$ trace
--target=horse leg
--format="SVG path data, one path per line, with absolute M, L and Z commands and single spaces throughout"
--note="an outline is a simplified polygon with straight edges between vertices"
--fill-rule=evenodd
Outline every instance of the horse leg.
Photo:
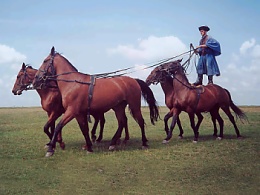
M 65 148 L 65 144 L 62 139 L 62 132 L 60 132 L 57 137 L 57 141 L 59 144 L 61 149 L 64 150 Z M 56 119 L 52 121 L 50 125 L 51 131 L 52 136 L 54 133 L 55 127 L 55 123 Z
M 163 141 L 162 143 L 168 143 L 169 141 L 172 137 L 172 133 L 175 126 L 180 113 L 178 110 L 174 109 L 173 108 L 170 112 L 172 115 L 172 121 L 169 132 L 168 132 L 167 136 Z
M 54 131 L 52 129 L 51 127 L 51 132 L 49 132 L 49 127 L 50 129 L 51 125 L 49 121 L 49 119 L 46 124 L 44 126 L 44 132 L 49 138 L 51 141 Z M 48 144 L 50 143 L 46 144 L 46 147 Z
M 135 113 L 134 117 L 136 120 L 141 130 L 142 140 L 142 148 L 144 149 L 148 148 L 148 143 L 147 145 L 148 139 L 146 138 L 145 131 L 145 125 L 144 127 L 145 123 L 143 117 L 141 113 L 141 109 L 138 113 Z
M 168 135 L 169 132 L 168 123 L 169 118 L 172 117 L 172 113 L 170 112 L 166 114 L 164 118 L 164 122 L 166 135 Z M 181 139 L 183 138 L 183 133 L 184 133 L 181 123 L 179 116 L 177 118 L 177 124 L 179 128 L 179 130 L 180 132 L 178 137 Z
M 237 137 L 237 138 L 241 138 L 242 136 L 240 134 L 239 130 L 237 126 L 234 118 L 229 109 L 230 108 L 225 107 L 221 107 L 222 109 L 226 114 L 233 125 L 234 126 Z
M 63 127 L 75 117 L 67 110 L 64 114 L 60 121 L 56 127 L 50 143 L 49 144 L 47 152 L 45 156 L 48 157 L 52 156 L 54 154 L 54 150 L 56 145 L 57 139 L 58 134 L 61 132 Z
M 91 115 L 93 116 L 95 121 L 91 131 L 91 136 L 92 142 L 95 142 L 96 140 L 96 131 L 100 118 L 96 115 Z
M 193 142 L 196 143 L 197 143 L 199 135 L 198 129 L 197 128 L 195 124 L 194 115 L 194 113 L 189 113 L 190 123 L 191 126 L 193 130 L 194 134 L 194 138 Z M 199 121 L 198 122 L 199 124 Z
M 101 142 L 101 141 L 103 138 L 103 133 L 105 121 L 104 113 L 99 116 L 100 127 L 100 131 L 99 136 L 97 140 L 97 142 Z
M 124 127 L 125 129 L 125 136 L 124 143 L 125 143 L 130 139 L 128 127 L 128 121 L 127 123 L 128 120 L 126 116 L 126 123 Z
M 213 112 L 210 112 L 211 116 L 212 124 L 213 122 L 214 131 L 213 136 L 216 137 L 217 137 L 217 131 L 218 133 L 217 128 L 216 121 L 216 117 Z
M 64 150 L 65 148 L 65 143 L 63 142 L 62 135 L 62 131 L 58 134 L 57 139 L 58 144 L 59 143 L 61 149 Z M 55 128 L 55 121 L 54 123 L 54 130 Z
M 116 117 L 118 121 L 118 128 L 111 141 L 109 148 L 109 150 L 114 150 L 115 148 L 115 146 L 117 142 L 121 136 L 124 125 L 125 127 L 126 122 L 126 118 L 125 109 L 126 105 L 125 103 L 117 105 L 115 108 L 112 109 L 115 111 Z
M 223 136 L 224 122 L 222 118 L 219 113 L 219 108 L 214 108 L 214 109 L 210 111 L 212 118 L 212 122 L 213 120 L 215 121 L 217 120 L 219 124 L 220 128 L 220 132 L 218 138 L 216 138 L 220 140 L 224 137 Z M 215 130 L 214 128 L 214 132 L 215 134 Z
M 168 122 L 169 118 L 173 116 L 172 115 L 171 112 L 170 112 L 166 114 L 164 118 L 164 123 L 165 129 L 164 127 L 166 134 L 167 136 L 169 132 Z
M 138 124 L 141 130 L 142 140 L 142 149 L 147 149 L 148 147 L 148 143 L 147 145 L 148 139 L 146 138 L 145 131 L 145 124 L 141 111 L 141 105 L 134 104 L 130 105 L 129 103 L 129 107 L 131 111 L 133 117 Z
M 180 132 L 178 137 L 181 139 L 183 138 L 183 133 L 184 133 L 181 123 L 179 116 L 177 118 L 177 124 L 179 128 L 179 130 Z
M 76 119 L 78 123 L 82 133 L 85 139 L 86 143 L 85 147 L 84 145 L 83 148 L 84 149 L 86 149 L 89 153 L 93 152 L 92 148 L 92 144 L 89 134 L 89 129 L 87 117 L 84 115 L 78 115 L 76 118 Z
M 198 121 L 195 127 L 197 130 L 198 132 L 199 130 L 199 128 L 202 122 L 204 117 L 203 116 L 201 113 L 196 113 L 196 115 L 198 119 Z
M 48 117 L 49 117 L 47 122 L 44 126 L 44 131 L 49 138 L 51 140 L 53 136 L 55 127 L 55 122 L 58 118 L 59 116 L 60 118 L 61 114 L 57 114 L 54 112 L 50 113 L 48 113 Z M 62 137 L 60 132 L 58 135 L 58 142 L 60 143 L 60 147 L 63 149 L 65 148 L 65 144 L 66 143 L 62 142 Z M 46 147 L 47 149 L 50 142 L 45 145 L 45 149 Z M 50 128 L 50 133 L 49 131 Z

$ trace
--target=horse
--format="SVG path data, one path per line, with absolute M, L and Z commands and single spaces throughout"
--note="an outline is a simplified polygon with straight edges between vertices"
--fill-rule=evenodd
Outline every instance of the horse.
M 44 126 L 44 131 L 51 141 L 52 136 L 54 132 L 55 125 L 55 121 L 64 113 L 64 109 L 62 103 L 61 95 L 58 89 L 55 85 L 55 83 L 49 84 L 51 87 L 45 87 L 41 89 L 35 89 L 39 95 L 41 99 L 41 103 L 42 107 L 47 113 L 49 118 L 47 123 Z M 33 68 L 32 66 L 26 65 L 23 62 L 21 70 L 18 73 L 17 78 L 14 84 L 12 91 L 13 95 L 21 95 L 24 90 L 28 90 L 30 85 L 31 85 L 36 73 L 38 70 Z M 93 127 L 91 131 L 92 139 L 93 143 L 96 141 L 100 143 L 103 138 L 103 132 L 105 121 L 104 113 L 100 115 L 92 115 L 95 121 Z M 62 149 L 65 149 L 65 144 L 62 140 L 61 132 L 58 136 L 58 141 Z M 125 132 L 125 137 L 124 142 L 127 142 L 129 140 L 129 136 L 128 127 L 126 123 Z M 98 138 L 96 138 L 96 130 L 99 122 L 100 124 L 100 132 Z M 47 143 L 45 147 L 49 146 Z M 50 128 L 50 133 L 49 131 Z
M 61 96 L 58 90 L 54 88 L 48 88 L 44 89 L 36 90 L 39 95 L 41 99 L 41 103 L 42 107 L 47 113 L 48 117 L 48 121 L 47 122 L 44 126 L 44 132 L 49 138 L 51 140 L 53 135 L 55 126 L 55 122 L 64 112 L 64 108 L 62 107 Z M 37 71 L 38 70 L 31 67 L 33 66 L 26 65 L 23 62 L 21 70 L 18 73 L 16 80 L 13 87 L 12 92 L 15 95 L 21 95 L 24 90 L 28 90 L 30 85 L 31 85 Z M 60 132 L 58 135 L 58 141 L 60 145 L 60 146 L 63 150 L 65 148 L 65 144 L 62 140 L 62 136 Z M 47 148 L 48 144 L 46 144 Z M 50 128 L 50 133 L 49 131 Z
M 154 69 L 147 78 L 146 81 L 147 85 L 156 84 L 160 83 L 162 89 L 165 95 L 165 103 L 166 105 L 169 109 L 170 111 L 173 107 L 173 100 L 172 102 L 173 94 L 173 79 L 171 75 L 159 66 Z M 172 113 L 170 112 L 166 114 L 164 118 L 164 125 L 166 134 L 167 136 L 169 132 L 168 121 L 172 116 Z M 177 123 L 180 132 L 178 136 L 179 138 L 183 138 L 183 134 L 184 132 L 178 115 L 177 119 Z M 200 113 L 197 114 L 198 121 L 196 125 L 197 126 L 199 126 L 201 123 L 203 119 L 203 115 Z M 213 122 L 214 127 L 214 131 L 213 136 L 216 137 L 217 137 L 217 129 L 215 119 Z M 157 74 L 159 76 L 154 76 Z M 183 60 L 179 60 L 180 62 Z
M 57 52 L 53 46 L 50 53 L 45 59 L 37 72 L 32 85 L 36 88 L 46 84 L 49 81 L 55 81 L 58 87 L 62 97 L 62 102 L 65 112 L 56 127 L 46 155 L 48 157 L 53 155 L 57 139 L 57 135 L 61 132 L 63 127 L 74 118 L 76 119 L 78 123 L 86 142 L 86 149 L 88 153 L 93 153 L 92 144 L 89 135 L 89 129 L 86 115 L 93 113 L 97 114 L 104 113 L 111 109 L 114 110 L 118 123 L 118 128 L 111 141 L 109 148 L 109 150 L 113 150 L 115 148 L 116 142 L 120 136 L 123 128 L 127 121 L 125 111 L 127 104 L 131 114 L 141 129 L 142 141 L 142 148 L 148 148 L 147 139 L 145 133 L 145 123 L 141 111 L 141 95 L 145 94 L 144 98 L 148 102 L 150 113 L 150 119 L 153 125 L 159 116 L 159 113 L 157 103 L 151 90 L 145 82 L 138 82 L 134 79 L 126 76 L 121 76 L 110 78 L 96 78 L 92 75 L 80 73 L 66 58 Z
M 235 112 L 236 116 L 241 119 L 247 119 L 247 117 L 243 111 L 234 104 L 229 91 L 216 84 L 210 84 L 201 88 L 197 88 L 191 85 L 186 77 L 185 70 L 181 64 L 181 60 L 175 60 L 177 61 L 168 62 L 156 67 L 148 77 L 152 80 L 156 81 L 163 74 L 169 74 L 172 78 L 172 87 L 173 91 L 172 100 L 172 108 L 170 112 L 172 115 L 172 122 L 167 137 L 163 141 L 163 143 L 168 143 L 172 136 L 172 132 L 175 126 L 178 117 L 181 112 L 184 111 L 188 113 L 190 121 L 190 123 L 194 133 L 194 140 L 195 144 L 198 140 L 199 134 L 198 128 L 199 129 L 200 124 L 195 125 L 194 117 L 195 113 L 197 115 L 203 112 L 210 112 L 213 121 L 218 120 L 220 127 L 220 131 L 218 139 L 223 139 L 223 134 L 224 122 L 219 113 L 220 108 L 224 111 L 233 125 L 237 136 L 237 138 L 241 138 L 239 130 L 234 119 L 234 117 L 231 113 L 230 108 Z

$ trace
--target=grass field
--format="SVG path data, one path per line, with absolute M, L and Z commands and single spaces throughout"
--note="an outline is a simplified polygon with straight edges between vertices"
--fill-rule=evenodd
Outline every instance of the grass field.
M 84 142 L 83 137 L 75 120 L 66 125 L 63 130 L 63 137 L 66 144 L 65 151 L 57 147 L 53 158 L 44 158 L 46 151 L 43 146 L 49 141 L 43 131 L 43 126 L 48 118 L 42 108 L 0 108 L 0 195 L 11 194 L 116 194 L 227 194 L 260 194 L 260 115 L 260 107 L 241 107 L 247 114 L 249 122 L 243 124 L 237 119 L 238 126 L 244 139 L 240 140 L 236 139 L 234 128 L 225 116 L 221 113 L 225 121 L 224 139 L 220 141 L 212 138 L 213 130 L 209 114 L 205 113 L 203 122 L 200 129 L 200 138 L 197 144 L 192 143 L 193 135 L 186 113 L 181 114 L 181 119 L 184 129 L 184 139 L 180 140 L 177 137 L 179 128 L 175 128 L 173 138 L 167 145 L 163 145 L 162 141 L 165 137 L 162 119 L 153 126 L 148 119 L 149 115 L 147 107 L 143 111 L 146 123 L 146 133 L 149 140 L 149 150 L 141 150 L 141 134 L 137 125 L 128 113 L 130 140 L 127 144 L 118 145 L 116 151 L 112 152 L 108 151 L 109 144 L 117 125 L 113 112 L 105 113 L 106 121 L 103 141 L 99 144 L 94 144 L 94 154 L 88 154 L 80 149 Z M 167 108 L 161 107 L 160 111 L 161 119 L 167 111 Z

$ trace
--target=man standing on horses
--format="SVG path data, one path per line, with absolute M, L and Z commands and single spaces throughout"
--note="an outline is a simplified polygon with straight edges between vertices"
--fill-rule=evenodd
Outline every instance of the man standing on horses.
M 196 66 L 198 76 L 197 81 L 192 84 L 196 86 L 198 85 L 202 85 L 203 78 L 203 74 L 206 74 L 208 77 L 208 84 L 213 84 L 213 75 L 219 76 L 220 74 L 219 68 L 216 60 L 215 57 L 221 54 L 221 51 L 219 42 L 207 35 L 207 32 L 211 29 L 207 26 L 200 26 L 199 29 L 200 32 L 202 37 L 199 43 L 199 45 L 196 49 L 196 51 L 200 56 L 197 67 Z

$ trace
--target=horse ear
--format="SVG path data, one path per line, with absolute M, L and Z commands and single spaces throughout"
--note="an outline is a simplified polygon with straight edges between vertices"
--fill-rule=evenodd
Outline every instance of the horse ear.
M 184 58 L 180 59 L 179 58 L 178 62 L 182 62 L 182 59 Z
M 23 62 L 22 66 L 22 70 L 25 70 L 26 66 L 24 62 Z
M 55 54 L 55 50 L 54 45 L 51 50 L 51 55 L 53 56 Z

